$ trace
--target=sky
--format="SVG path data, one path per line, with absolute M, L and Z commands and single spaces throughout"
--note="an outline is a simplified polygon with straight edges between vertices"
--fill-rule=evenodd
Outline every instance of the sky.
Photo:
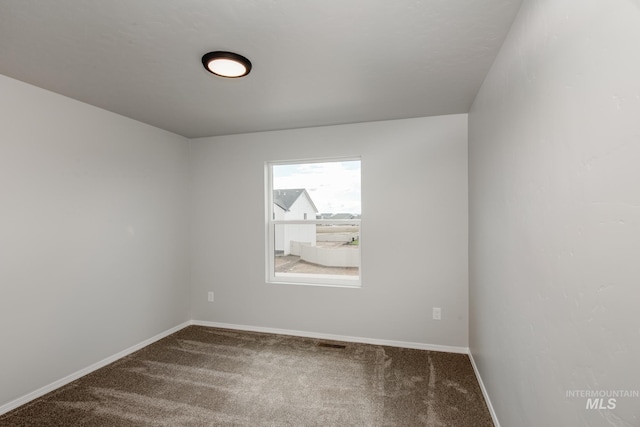
M 318 209 L 320 213 L 346 213 L 361 214 L 361 181 L 360 160 L 353 161 L 338 161 L 273 165 L 273 189 L 284 189 L 305 188 Z

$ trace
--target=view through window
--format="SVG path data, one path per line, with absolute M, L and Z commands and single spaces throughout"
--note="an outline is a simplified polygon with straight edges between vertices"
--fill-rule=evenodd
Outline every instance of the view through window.
M 267 251 L 268 255 L 268 280 L 272 282 L 283 282 L 307 284 L 360 286 L 361 213 L 361 160 L 355 159 L 330 161 L 275 163 L 269 164 L 268 209 Z

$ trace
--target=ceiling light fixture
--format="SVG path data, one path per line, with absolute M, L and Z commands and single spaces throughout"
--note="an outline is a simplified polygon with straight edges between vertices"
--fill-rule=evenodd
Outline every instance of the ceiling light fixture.
M 250 61 L 245 57 L 235 53 L 222 51 L 216 51 L 214 52 L 209 52 L 202 57 L 202 63 L 206 70 L 218 76 L 229 78 L 236 78 L 245 76 L 251 71 L 252 65 Z

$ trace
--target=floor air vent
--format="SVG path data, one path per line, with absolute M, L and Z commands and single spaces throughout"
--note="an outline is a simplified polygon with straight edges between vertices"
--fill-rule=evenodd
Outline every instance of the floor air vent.
M 329 348 L 338 349 L 345 349 L 346 347 L 346 345 L 341 344 L 337 344 L 324 342 L 320 342 L 316 345 L 319 347 Z

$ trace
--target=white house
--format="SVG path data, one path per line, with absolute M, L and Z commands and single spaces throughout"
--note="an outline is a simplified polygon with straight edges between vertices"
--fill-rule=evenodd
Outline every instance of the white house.
M 315 220 L 318 210 L 311 198 L 306 189 L 278 189 L 273 191 L 274 216 L 274 220 Z M 316 244 L 316 224 L 288 224 L 286 225 L 276 225 L 275 234 L 275 248 L 277 254 L 288 255 L 291 253 L 291 241 L 302 242 L 312 245 Z

